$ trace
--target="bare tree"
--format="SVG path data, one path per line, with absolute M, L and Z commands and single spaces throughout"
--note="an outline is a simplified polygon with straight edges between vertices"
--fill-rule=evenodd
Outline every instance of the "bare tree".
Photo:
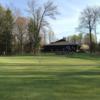
M 45 30 L 50 27 L 49 26 L 48 18 L 55 19 L 55 15 L 58 14 L 57 10 L 57 6 L 54 5 L 53 2 L 49 1 L 43 4 L 44 5 L 39 5 L 37 1 L 38 0 L 32 0 L 28 3 L 28 7 L 30 9 L 28 10 L 32 15 L 31 21 L 31 25 L 28 26 L 33 27 L 31 28 L 33 29 L 28 32 L 32 34 L 31 37 L 32 35 L 33 47 L 34 54 L 38 53 L 40 47 L 39 43 L 40 44 L 41 39 L 40 38 L 40 34 Z
M 15 34 L 17 38 L 19 46 L 19 49 L 23 55 L 23 49 L 24 43 L 26 38 L 25 38 L 27 34 L 27 19 L 23 17 L 18 17 L 16 20 L 15 24 L 15 28 L 16 28 Z
M 100 19 L 100 7 L 94 7 L 93 11 L 95 23 L 94 28 L 94 30 L 96 42 L 97 45 L 97 27 L 99 23 Z
M 92 54 L 92 33 L 94 30 L 95 29 L 96 31 L 96 26 L 98 22 L 100 14 L 99 7 L 87 7 L 87 8 L 82 11 L 84 12 L 81 12 L 80 21 L 79 29 L 80 28 L 81 29 L 85 29 L 83 30 L 88 31 L 90 39 L 90 51 Z

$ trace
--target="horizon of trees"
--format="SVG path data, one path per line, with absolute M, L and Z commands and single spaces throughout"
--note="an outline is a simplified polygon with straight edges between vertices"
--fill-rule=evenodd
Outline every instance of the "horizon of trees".
M 87 7 L 81 12 L 80 19 L 79 18 L 80 23 L 78 29 L 83 31 L 84 32 L 88 33 L 89 35 L 89 39 L 90 43 L 89 41 L 90 53 L 94 52 L 93 51 L 93 47 L 94 49 L 93 43 L 94 45 L 93 36 L 92 36 L 94 31 L 95 35 L 95 40 L 96 40 L 95 44 L 97 44 L 97 27 L 100 23 L 100 7 L 98 6 L 93 6 L 91 7 Z
M 38 2 L 35 0 L 30 0 L 32 1 L 28 2 L 28 7 L 27 11 L 32 15 L 28 18 L 25 17 L 20 14 L 20 10 L 12 11 L 11 9 L 3 7 L 4 6 L 0 5 L 0 55 L 7 55 L 14 54 L 18 53 L 23 55 L 25 53 L 33 53 L 34 55 L 39 53 L 40 50 L 43 45 L 47 44 L 47 42 L 51 43 L 52 42 L 55 40 L 55 35 L 48 21 L 49 17 L 51 19 L 56 19 L 56 15 L 59 14 L 57 8 L 57 6 L 52 2 L 48 1 L 41 5 L 38 5 Z M 80 24 L 78 28 L 79 30 L 83 30 L 86 31 L 78 34 L 79 35 L 74 34 L 67 37 L 67 41 L 71 43 L 80 43 L 88 44 L 90 47 L 90 52 L 92 52 L 94 47 L 93 47 L 95 44 L 95 51 L 96 49 L 96 48 L 100 48 L 100 43 L 97 43 L 97 34 L 96 32 L 98 24 L 99 24 L 100 16 L 99 12 L 100 8 L 98 7 L 87 7 L 87 8 L 83 10 L 83 13 L 82 11 L 79 21 L 80 19 Z M 83 33 L 88 33 L 86 34 Z
M 57 6 L 51 1 L 44 2 L 41 6 L 37 0 L 31 0 L 26 4 L 28 5 L 28 9 L 27 10 L 30 15 L 31 16 L 27 18 L 27 17 L 22 16 L 19 9 L 13 9 L 16 11 L 12 11 L 11 9 L 3 7 L 4 6 L 0 5 L 0 55 L 7 55 L 12 54 L 19 53 L 23 55 L 24 51 L 25 52 L 31 53 L 38 54 L 42 46 L 48 42 L 52 42 L 52 41 L 54 38 L 54 33 L 51 29 L 48 19 L 56 19 L 56 15 L 58 14 Z

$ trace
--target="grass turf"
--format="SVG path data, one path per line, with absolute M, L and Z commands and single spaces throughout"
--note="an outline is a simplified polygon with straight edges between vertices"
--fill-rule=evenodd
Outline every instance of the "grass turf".
M 33 56 L 28 56 L 4 57 L 0 57 L 0 100 L 99 100 L 100 98 L 100 57 L 94 56 L 85 55 L 81 55 L 63 56 L 45 56 L 41 55 L 43 56 L 38 56 L 32 57 Z

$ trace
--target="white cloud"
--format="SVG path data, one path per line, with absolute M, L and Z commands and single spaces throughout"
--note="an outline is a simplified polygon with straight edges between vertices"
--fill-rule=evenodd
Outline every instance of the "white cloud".
M 80 12 L 85 8 L 88 6 L 100 6 L 100 0 L 94 0 L 96 1 L 92 0 L 83 0 L 85 1 L 81 0 L 61 0 L 63 1 L 59 0 L 56 0 L 55 2 L 57 1 L 58 3 L 59 8 L 60 6 L 60 10 L 62 15 L 55 21 L 50 21 L 51 25 L 54 30 L 55 33 L 57 33 L 57 37 L 61 37 L 69 35 L 74 33 L 75 35 L 75 28 L 78 27 L 79 22 L 78 21 L 79 15 L 80 17 Z M 100 35 L 98 35 L 98 38 L 100 38 Z M 58 35 L 59 34 L 61 35 Z

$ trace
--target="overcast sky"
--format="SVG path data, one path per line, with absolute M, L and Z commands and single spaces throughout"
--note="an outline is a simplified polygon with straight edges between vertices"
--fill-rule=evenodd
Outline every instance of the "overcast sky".
M 51 0 L 54 1 L 56 5 L 58 5 L 59 12 L 61 13 L 57 18 L 57 19 L 53 21 L 51 19 L 50 21 L 53 31 L 58 35 L 55 35 L 59 38 L 60 38 L 73 34 L 77 33 L 75 29 L 78 25 L 79 23 L 78 21 L 80 14 L 81 11 L 88 6 L 100 6 L 100 0 Z M 11 5 L 12 7 L 14 6 L 21 9 L 22 12 L 24 16 L 27 16 L 26 10 L 27 8 L 27 2 L 30 0 L 0 0 L 0 2 L 1 4 L 6 6 L 7 5 Z M 44 1 L 48 1 L 46 0 L 40 0 L 41 2 Z M 99 40 L 100 39 L 100 35 L 98 35 Z M 98 32 L 100 33 L 99 30 Z

